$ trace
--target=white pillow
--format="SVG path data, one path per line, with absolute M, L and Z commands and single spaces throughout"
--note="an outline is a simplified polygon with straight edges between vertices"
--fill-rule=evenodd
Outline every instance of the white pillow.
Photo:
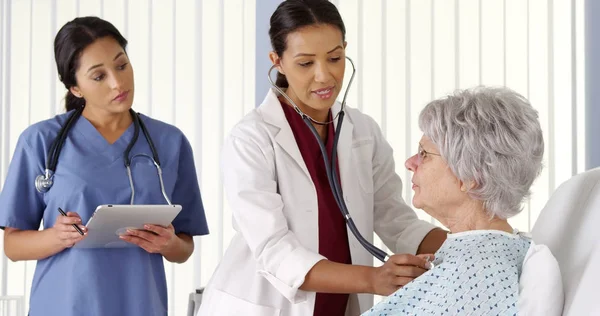
M 519 290 L 518 315 L 535 316 L 541 315 L 546 316 L 562 316 L 564 300 L 564 293 L 560 269 L 557 261 L 547 246 L 543 245 L 536 245 L 533 240 L 524 260 L 521 276 L 519 282 Z
M 598 282 L 600 279 L 600 273 L 599 269 L 600 265 L 600 244 L 596 244 L 595 248 L 590 254 L 584 265 L 580 265 L 577 267 L 581 272 L 581 278 L 573 281 L 574 284 L 569 287 L 565 285 L 565 288 L 571 288 L 573 292 L 571 296 L 572 300 L 568 309 L 564 311 L 564 315 L 600 315 L 600 299 L 598 293 Z M 564 282 L 572 282 L 569 279 Z
M 547 245 L 559 263 L 564 293 L 564 303 L 563 316 L 600 315 L 600 299 L 598 295 L 598 280 L 600 280 L 600 230 L 597 225 L 600 221 L 600 167 L 576 175 L 558 187 L 540 214 L 532 230 L 533 239 L 539 244 Z

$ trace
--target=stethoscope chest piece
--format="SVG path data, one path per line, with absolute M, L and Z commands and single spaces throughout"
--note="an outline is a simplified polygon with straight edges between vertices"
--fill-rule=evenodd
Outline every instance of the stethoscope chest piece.
M 52 176 L 52 172 L 50 170 L 46 170 L 45 174 L 41 174 L 37 176 L 35 180 L 35 184 L 36 190 L 40 193 L 45 193 L 49 191 L 53 184 Z

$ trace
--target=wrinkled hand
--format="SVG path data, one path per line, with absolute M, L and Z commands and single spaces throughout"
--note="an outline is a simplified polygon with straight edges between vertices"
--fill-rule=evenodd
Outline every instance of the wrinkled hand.
M 137 245 L 143 249 L 150 253 L 157 253 L 161 254 L 172 246 L 178 237 L 175 234 L 173 225 L 169 225 L 168 227 L 148 224 L 144 226 L 145 230 L 131 229 L 127 230 L 127 234 L 120 236 L 121 239 L 130 243 Z
M 387 296 L 395 292 L 401 287 L 405 285 L 424 273 L 429 269 L 430 265 L 425 258 L 429 256 L 431 261 L 433 259 L 433 255 L 418 255 L 418 256 L 407 254 L 395 254 L 388 259 L 381 267 L 374 268 L 371 280 L 371 284 L 373 289 L 374 294 L 383 295 Z
M 66 212 L 67 216 L 63 216 L 59 215 L 56 220 L 53 226 L 53 229 L 56 234 L 56 237 L 61 245 L 66 248 L 69 248 L 73 246 L 78 242 L 84 239 L 87 235 L 87 228 L 81 224 L 82 222 L 81 217 L 77 213 L 73 212 Z M 83 237 L 71 224 L 76 224 L 84 233 Z

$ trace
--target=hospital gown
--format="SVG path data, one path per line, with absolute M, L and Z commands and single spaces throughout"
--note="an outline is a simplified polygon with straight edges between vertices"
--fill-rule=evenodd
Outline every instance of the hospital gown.
M 392 294 L 363 314 L 365 316 L 404 315 L 517 315 L 518 285 L 522 264 L 530 244 L 530 239 L 518 233 L 512 234 L 499 231 L 473 231 L 451 234 L 435 255 L 434 268 Z
M 58 208 L 78 213 L 86 224 L 99 204 L 129 204 L 131 195 L 130 185 L 123 159 L 123 153 L 134 135 L 133 123 L 115 143 L 108 143 L 85 116 L 80 117 L 74 124 L 62 148 L 53 180 L 54 184 L 47 193 L 42 194 L 36 191 L 34 184 L 36 176 L 43 173 L 48 150 L 69 113 L 32 125 L 26 129 L 19 138 L 0 197 L 0 226 L 28 230 L 39 230 L 41 222 L 44 230 L 52 227 L 60 214 Z M 163 257 L 159 254 L 151 254 L 136 246 L 129 248 L 111 248 L 91 249 L 69 248 L 37 262 L 31 289 L 29 316 L 69 316 L 92 315 L 112 316 L 123 315 L 167 316 L 168 297 Z M 191 146 L 181 131 L 173 126 L 141 115 L 159 155 L 166 193 L 174 204 L 180 204 L 183 208 L 173 222 L 176 233 L 184 233 L 192 236 L 208 234 L 208 230 L 197 180 Z M 130 161 L 135 189 L 135 204 L 166 204 L 152 160 L 138 156 Z M 152 153 L 142 132 L 131 151 L 131 156 Z

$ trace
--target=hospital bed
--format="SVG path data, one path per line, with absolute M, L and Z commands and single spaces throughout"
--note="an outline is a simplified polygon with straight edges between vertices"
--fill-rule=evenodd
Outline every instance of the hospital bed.
M 553 194 L 540 214 L 532 230 L 532 236 L 535 243 L 547 245 L 558 262 L 560 269 L 560 280 L 564 294 L 564 306 L 562 312 L 563 316 L 580 315 L 600 315 L 600 300 L 598 287 L 600 283 L 600 167 L 579 174 L 562 184 Z M 539 274 L 536 281 L 546 286 L 547 296 L 538 294 L 540 303 L 549 304 L 547 297 L 552 297 L 556 295 L 557 289 L 550 288 L 549 284 L 559 284 L 552 280 L 553 276 L 540 273 L 543 269 L 538 262 L 529 270 L 538 270 Z
M 523 308 L 519 310 L 519 315 L 532 316 L 545 315 L 543 316 L 556 315 L 571 316 L 578 315 L 600 315 L 600 299 L 597 294 L 600 283 L 600 167 L 576 175 L 557 188 L 540 214 L 532 230 L 532 237 L 535 244 L 549 249 L 556 260 L 542 256 L 543 252 L 529 254 L 524 264 L 520 284 L 521 289 L 519 306 Z M 203 289 L 199 289 L 189 295 L 188 316 L 195 316 L 201 301 Z
M 189 294 L 189 300 L 188 307 L 187 316 L 196 316 L 198 310 L 200 306 L 201 301 L 204 288 L 200 288 Z

